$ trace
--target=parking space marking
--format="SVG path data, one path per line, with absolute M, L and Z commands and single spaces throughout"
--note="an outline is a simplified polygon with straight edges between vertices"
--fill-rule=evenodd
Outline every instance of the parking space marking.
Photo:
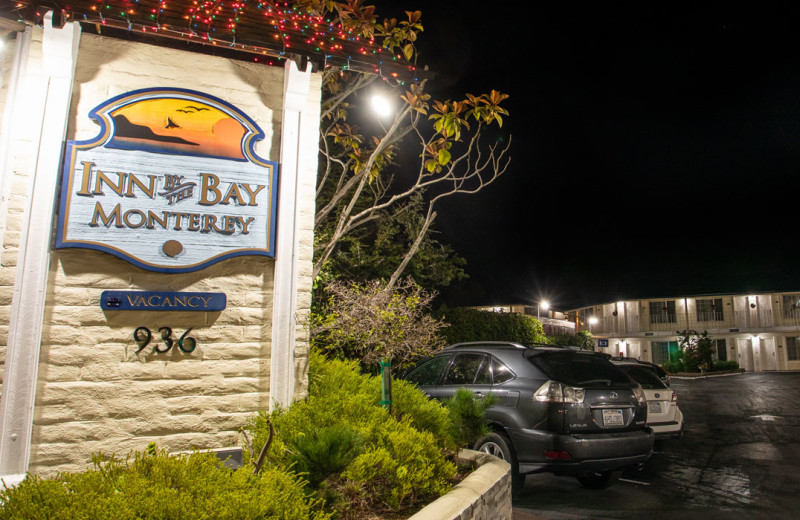
M 622 482 L 632 483 L 634 484 L 646 486 L 652 485 L 650 483 L 639 481 L 622 478 L 617 479 Z

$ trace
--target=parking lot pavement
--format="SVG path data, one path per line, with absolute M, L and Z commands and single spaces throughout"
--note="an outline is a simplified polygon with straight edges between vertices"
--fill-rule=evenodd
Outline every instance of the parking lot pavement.
M 551 520 L 568 520 L 580 518 L 716 520 L 744 519 L 795 520 L 800 507 L 800 475 L 796 461 L 800 459 L 800 414 L 796 411 L 800 398 L 800 372 L 743 373 L 737 376 L 673 381 L 672 387 L 678 394 L 678 401 L 687 422 L 684 438 L 657 442 L 654 454 L 641 470 L 627 470 L 618 483 L 602 491 L 584 489 L 572 478 L 544 474 L 528 476 L 523 492 L 514 499 L 514 520 L 544 519 Z
M 546 520 L 544 517 L 516 508 L 512 510 L 512 520 Z

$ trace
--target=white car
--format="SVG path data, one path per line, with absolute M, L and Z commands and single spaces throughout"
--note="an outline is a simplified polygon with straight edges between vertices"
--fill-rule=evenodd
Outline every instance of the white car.
M 647 425 L 653 429 L 656 439 L 671 438 L 681 438 L 684 428 L 684 419 L 677 402 L 677 394 L 661 380 L 652 365 L 638 363 L 634 361 L 615 361 L 611 361 L 626 373 L 632 379 L 641 385 L 644 391 L 648 405 Z

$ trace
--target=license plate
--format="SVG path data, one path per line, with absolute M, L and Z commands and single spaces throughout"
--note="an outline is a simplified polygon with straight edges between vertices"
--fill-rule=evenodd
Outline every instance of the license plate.
M 661 408 L 662 403 L 659 401 L 650 401 L 652 402 L 648 402 L 648 411 L 651 413 L 661 413 L 662 411 L 662 406 Z
M 624 426 L 623 413 L 621 409 L 602 409 L 603 418 L 603 422 L 604 426 Z

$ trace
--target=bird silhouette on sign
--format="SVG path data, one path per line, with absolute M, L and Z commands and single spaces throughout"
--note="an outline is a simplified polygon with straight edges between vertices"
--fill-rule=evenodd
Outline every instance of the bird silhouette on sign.
M 165 126 L 165 128 L 181 128 L 181 126 L 177 124 L 168 116 L 167 119 L 167 123 Z
M 189 106 L 186 106 L 182 109 L 176 109 L 176 111 L 184 113 L 193 113 L 203 111 L 209 111 L 209 108 L 203 107 L 199 107 L 191 105 L 187 105 Z

